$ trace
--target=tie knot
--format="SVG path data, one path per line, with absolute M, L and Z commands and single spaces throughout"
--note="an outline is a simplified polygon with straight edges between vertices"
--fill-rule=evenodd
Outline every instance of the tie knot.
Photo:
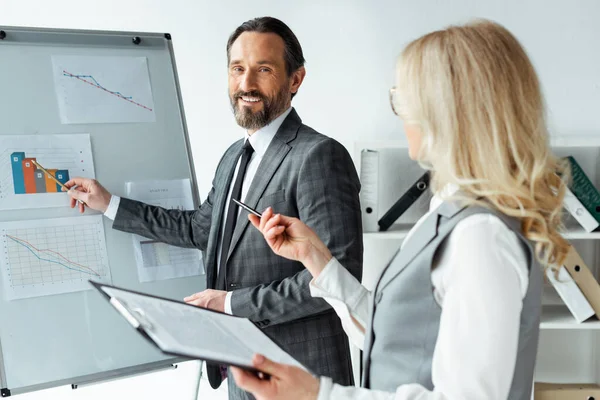
M 246 140 L 243 146 L 243 150 L 248 153 L 252 153 L 254 150 L 249 140 Z

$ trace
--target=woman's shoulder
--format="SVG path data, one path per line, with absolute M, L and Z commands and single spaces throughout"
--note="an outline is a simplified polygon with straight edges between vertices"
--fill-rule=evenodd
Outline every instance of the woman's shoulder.
M 452 275 L 461 274 L 461 270 L 469 264 L 466 260 L 477 260 L 486 264 L 480 266 L 485 270 L 489 270 L 493 274 L 493 270 L 498 268 L 504 270 L 509 266 L 519 277 L 522 295 L 526 293 L 529 277 L 529 264 L 522 241 L 518 234 L 514 231 L 499 217 L 491 213 L 478 213 L 469 216 L 458 222 L 448 237 L 445 253 L 450 257 L 443 257 L 457 268 L 449 268 Z
M 499 217 L 492 213 L 487 213 L 483 212 L 467 216 L 456 224 L 448 238 L 449 245 L 465 247 L 466 246 L 471 247 L 477 245 L 488 247 L 491 252 L 502 250 L 510 250 L 516 253 L 523 253 L 523 247 L 519 235 L 512 229 Z

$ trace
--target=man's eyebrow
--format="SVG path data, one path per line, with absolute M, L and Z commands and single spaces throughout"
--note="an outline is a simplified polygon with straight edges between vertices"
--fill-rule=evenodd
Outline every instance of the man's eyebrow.
M 259 65 L 275 65 L 276 63 L 274 61 L 270 60 L 261 60 L 256 63 Z M 240 60 L 231 60 L 229 63 L 229 65 L 233 65 L 242 63 L 242 61 Z

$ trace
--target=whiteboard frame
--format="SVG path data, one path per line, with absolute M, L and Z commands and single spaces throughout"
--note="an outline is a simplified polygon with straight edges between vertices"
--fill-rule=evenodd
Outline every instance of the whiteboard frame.
M 194 209 L 198 208 L 200 204 L 197 181 L 180 87 L 171 35 L 167 33 L 123 31 L 89 30 L 8 26 L 0 26 L 0 32 L 4 32 L 6 36 L 0 40 L 0 46 L 3 41 L 11 42 L 11 33 L 18 33 L 25 37 L 41 35 L 42 40 L 38 43 L 57 43 L 57 39 L 51 40 L 55 36 L 73 35 L 69 44 L 77 45 L 95 45 L 99 46 L 108 45 L 112 47 L 123 46 L 131 46 L 134 36 L 142 39 L 140 46 L 147 40 L 166 40 L 167 47 L 171 63 L 184 139 L 185 149 L 188 160 L 189 177 L 191 183 Z M 74 390 L 80 386 L 118 379 L 169 368 L 176 367 L 176 363 L 190 360 L 182 357 L 174 357 L 164 360 L 105 371 L 93 374 L 84 375 L 35 385 L 11 388 L 7 387 L 6 369 L 0 339 L 0 397 L 4 397 L 66 385 L 71 385 Z M 124 39 L 116 44 L 112 41 Z

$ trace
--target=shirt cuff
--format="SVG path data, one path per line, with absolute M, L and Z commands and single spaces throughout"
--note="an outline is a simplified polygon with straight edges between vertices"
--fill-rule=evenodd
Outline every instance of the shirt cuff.
M 330 400 L 333 383 L 331 378 L 325 377 L 320 377 L 320 385 L 317 400 Z
M 311 296 L 316 297 L 325 297 L 341 301 L 347 305 L 351 309 L 355 309 L 360 304 L 364 297 L 368 292 L 355 277 L 350 274 L 334 257 L 329 262 L 317 278 L 313 278 L 309 285 Z
M 115 220 L 118 209 L 120 202 L 120 197 L 118 196 L 112 195 L 111 198 L 110 202 L 104 214 L 106 217 L 114 221 Z
M 227 292 L 225 300 L 224 311 L 226 314 L 233 315 L 231 303 L 232 299 L 232 293 L 234 292 Z

